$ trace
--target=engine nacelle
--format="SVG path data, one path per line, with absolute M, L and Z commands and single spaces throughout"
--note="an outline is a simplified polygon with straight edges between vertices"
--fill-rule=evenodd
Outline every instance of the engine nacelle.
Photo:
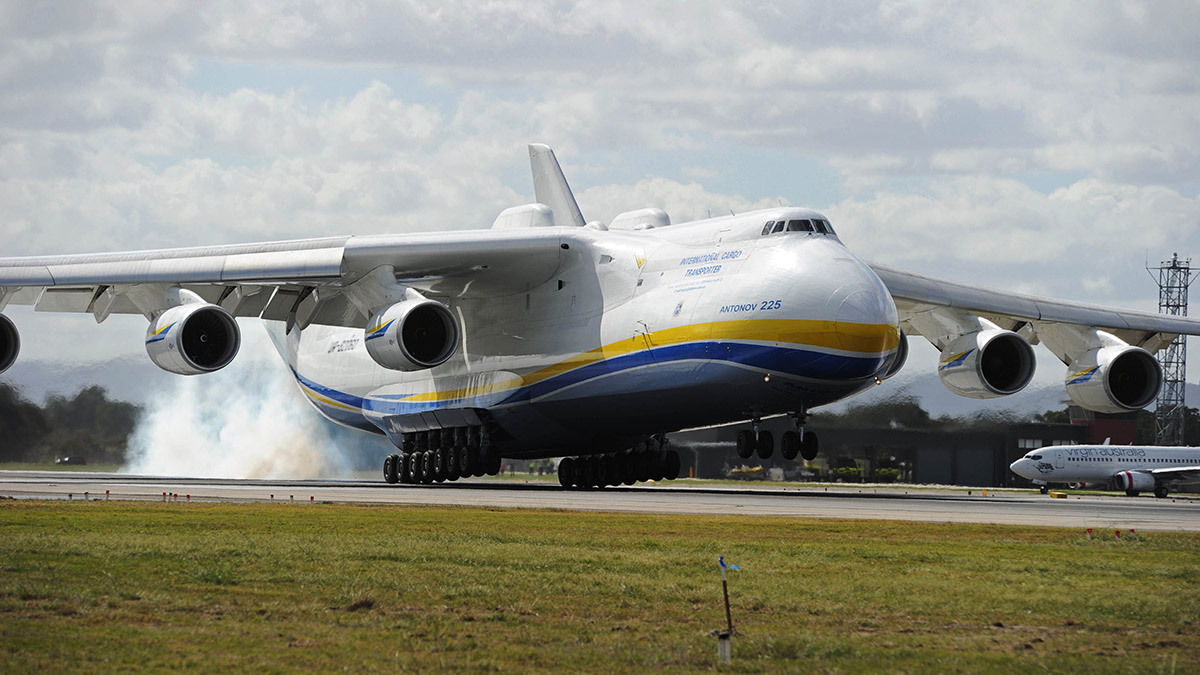
M 1130 490 L 1139 492 L 1144 491 L 1150 491 L 1154 490 L 1156 486 L 1156 482 L 1153 476 L 1149 473 L 1137 471 L 1123 471 L 1114 476 L 1114 481 L 1115 487 L 1119 490 Z
M 1013 394 L 1024 388 L 1032 379 L 1036 364 L 1032 346 L 1015 332 L 999 329 L 989 329 L 961 336 L 950 343 L 942 352 L 939 363 L 939 375 L 944 385 L 953 392 L 964 397 L 985 399 Z
M 152 361 L 162 369 L 176 374 L 191 375 L 213 372 L 227 366 L 236 355 L 240 346 L 240 331 L 233 317 L 223 307 L 205 303 L 190 303 L 176 306 L 163 312 L 149 326 L 146 336 L 146 349 Z
M 373 361 L 386 368 L 402 371 L 416 371 L 435 367 L 447 361 L 456 351 L 459 341 L 459 328 L 449 308 L 441 303 L 426 299 L 411 299 L 393 305 L 373 316 L 364 333 L 364 343 Z
M 1141 348 L 1129 345 L 1114 345 L 1086 352 L 1071 363 L 1066 378 L 1066 390 L 1073 402 L 1087 409 L 1104 413 L 1120 413 L 1143 408 L 1152 402 L 1158 394 L 1162 381 L 1162 368 L 1152 354 Z
M 903 367 L 907 360 L 909 352 L 907 337 L 903 331 L 899 332 L 899 341 L 895 352 L 892 357 L 890 362 L 884 370 L 879 376 L 881 380 L 887 380 L 899 372 Z
M 20 350 L 20 342 L 19 333 L 14 323 L 6 315 L 0 314 L 0 373 L 7 371 L 15 362 Z

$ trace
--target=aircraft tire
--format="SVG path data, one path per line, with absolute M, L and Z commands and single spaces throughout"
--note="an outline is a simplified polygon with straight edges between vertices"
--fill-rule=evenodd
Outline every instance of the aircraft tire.
M 792 461 L 798 456 L 800 449 L 800 444 L 799 435 L 794 431 L 787 431 L 782 434 L 780 441 L 780 452 L 782 457 L 786 460 Z
M 626 453 L 618 454 L 618 462 L 620 469 L 620 476 L 624 485 L 631 486 L 637 482 L 636 471 L 636 462 L 633 455 Z
M 1154 488 L 1154 497 L 1162 499 L 1168 497 L 1168 491 L 1166 487 L 1161 485 Z
M 413 483 L 424 483 L 424 456 L 423 452 L 414 452 L 409 456 L 410 466 L 410 473 Z
M 681 466 L 681 460 L 678 452 L 673 449 L 666 450 L 665 459 L 664 477 L 668 480 L 673 480 L 679 477 Z
M 736 447 L 737 455 L 743 459 L 749 459 L 755 451 L 755 437 L 753 432 L 749 430 L 743 430 L 738 432 L 736 443 Z
M 411 463 L 409 460 L 409 454 L 402 454 L 398 456 L 398 478 L 400 483 L 405 484 L 413 482 L 411 478 Z
M 816 458 L 819 452 L 819 441 L 817 436 L 814 432 L 806 431 L 801 441 L 800 454 L 805 461 L 810 461 Z
M 398 480 L 398 474 L 396 464 L 398 460 L 398 456 L 395 454 L 389 454 L 385 459 L 383 469 L 384 481 L 390 484 L 395 484 Z
M 433 450 L 426 450 L 421 455 L 421 483 L 433 483 L 433 467 L 437 467 L 437 463 L 433 458 Z
M 654 481 L 659 482 L 663 481 L 666 476 L 666 452 L 659 451 L 650 454 L 651 477 Z
M 1040 494 L 1044 494 L 1042 495 L 1048 494 L 1049 490 L 1049 489 L 1048 485 L 1043 485 L 1041 486 L 1040 487 Z
M 486 470 L 487 475 L 496 476 L 500 473 L 502 466 L 502 459 L 500 455 L 493 451 L 489 451 L 487 455 Z
M 1137 497 L 1141 493 L 1137 490 L 1127 489 L 1125 492 L 1126 496 L 1133 497 Z
M 774 441 L 772 433 L 763 429 L 759 434 L 756 445 L 756 451 L 759 458 L 765 460 L 770 458 L 774 451 Z
M 561 486 L 565 488 L 569 488 L 573 486 L 573 471 L 574 459 L 567 457 L 560 460 L 557 469 L 558 478 Z
M 450 451 L 446 453 L 448 458 L 445 476 L 448 481 L 455 481 L 462 476 L 457 458 L 457 453 L 453 448 Z

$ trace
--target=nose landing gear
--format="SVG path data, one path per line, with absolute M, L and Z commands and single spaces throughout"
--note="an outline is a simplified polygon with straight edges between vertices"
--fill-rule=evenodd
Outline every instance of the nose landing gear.
M 781 437 L 779 448 L 782 456 L 787 460 L 794 460 L 799 456 L 808 462 L 815 459 L 819 451 L 819 443 L 817 435 L 813 432 L 804 430 L 807 414 L 803 409 L 793 415 L 797 429 L 784 432 Z M 760 459 L 769 459 L 773 453 L 774 443 L 771 432 L 762 430 L 760 420 L 757 416 L 752 419 L 753 429 L 739 431 L 736 440 L 737 455 L 743 459 L 750 459 L 756 452 Z

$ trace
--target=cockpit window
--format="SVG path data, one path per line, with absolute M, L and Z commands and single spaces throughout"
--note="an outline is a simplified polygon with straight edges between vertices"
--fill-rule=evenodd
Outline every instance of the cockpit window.
M 765 236 L 766 235 L 770 234 L 775 223 L 775 221 L 768 221 L 764 226 L 761 234 Z
M 833 231 L 828 222 L 828 221 L 821 219 L 814 219 L 813 222 L 816 227 L 817 231 L 826 234 L 833 234 Z
M 1039 455 L 1035 454 L 1034 455 L 1030 455 L 1029 454 L 1028 459 L 1035 460 L 1041 460 L 1043 455 Z
M 813 227 L 812 222 L 806 219 L 800 219 L 798 220 L 790 220 L 788 223 L 788 232 L 813 232 Z
M 772 233 L 776 233 L 783 232 L 786 226 L 786 221 L 781 221 L 776 222 L 772 230 Z

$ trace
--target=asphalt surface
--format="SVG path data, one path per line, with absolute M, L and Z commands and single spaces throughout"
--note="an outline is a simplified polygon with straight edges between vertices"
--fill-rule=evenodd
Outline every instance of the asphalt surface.
M 585 511 L 902 520 L 924 522 L 978 523 L 1157 531 L 1200 531 L 1200 496 L 1184 495 L 1170 498 L 1072 495 L 1062 500 L 1034 493 L 971 489 L 918 490 L 910 488 L 798 488 L 774 489 L 767 487 L 687 487 L 685 482 L 629 487 L 569 491 L 552 484 L 477 480 L 431 485 L 389 485 L 379 481 L 219 479 L 145 477 L 121 474 L 74 472 L 0 471 L 0 497 L 27 499 L 112 499 L 169 501 L 173 503 L 208 501 L 311 503 L 315 502 L 477 506 L 519 508 L 547 508 Z

